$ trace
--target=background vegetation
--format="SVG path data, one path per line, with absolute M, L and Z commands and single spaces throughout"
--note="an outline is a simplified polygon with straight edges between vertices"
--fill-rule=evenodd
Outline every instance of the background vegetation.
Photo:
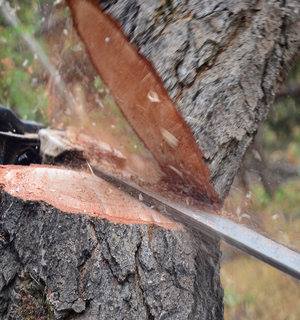
M 292 69 L 289 77 L 279 93 L 274 106 L 267 122 L 261 129 L 254 146 L 250 149 L 226 204 L 228 210 L 234 211 L 241 221 L 258 228 L 274 238 L 292 247 L 300 248 L 300 239 L 299 235 L 300 223 L 300 73 L 300 61 Z M 7 24 L 0 15 L 0 103 L 13 109 L 23 118 L 47 122 L 49 104 L 48 83 L 47 77 L 33 53 L 28 50 L 21 40 L 20 33 L 25 31 L 36 37 L 47 51 L 47 43 L 41 35 L 43 24 L 48 13 L 47 1 L 39 0 L 16 1 L 10 2 L 18 8 L 17 13 L 22 23 L 22 27 L 18 31 Z M 225 290 L 225 311 L 226 319 L 269 319 L 280 320 L 287 319 L 292 320 L 300 319 L 300 292 L 299 283 L 277 271 L 261 263 L 234 251 L 228 247 L 224 247 L 224 259 L 222 267 L 222 279 Z M 103 90 L 100 79 L 94 78 L 94 90 L 99 91 Z
M 20 33 L 27 32 L 32 35 L 38 32 L 42 21 L 39 12 L 41 5 L 44 1 L 25 0 L 21 1 L 10 1 L 17 10 L 18 16 L 22 22 L 22 26 L 17 30 L 7 24 L 0 14 L 0 103 L 13 109 L 22 117 L 26 119 L 32 119 L 46 122 L 45 109 L 47 106 L 47 99 L 43 80 L 42 82 L 43 72 L 40 68 L 39 63 L 33 53 L 28 50 L 26 46 L 21 40 Z
M 230 210 L 238 210 L 237 214 L 241 220 L 261 230 L 273 238 L 299 251 L 300 247 L 300 96 L 300 61 L 298 60 L 292 69 L 288 78 L 281 89 L 267 121 L 262 128 L 258 143 L 262 148 L 249 148 L 243 167 L 227 201 L 227 205 Z M 221 271 L 223 284 L 225 291 L 225 319 L 260 319 L 291 320 L 300 319 L 300 289 L 299 282 L 268 266 L 254 259 L 237 252 L 228 247 L 224 247 L 224 259 Z M 259 157 L 259 162 L 263 162 L 263 176 L 260 168 L 255 157 Z M 256 153 L 258 149 L 263 152 L 262 157 Z M 246 185 L 240 182 L 245 180 L 246 175 Z

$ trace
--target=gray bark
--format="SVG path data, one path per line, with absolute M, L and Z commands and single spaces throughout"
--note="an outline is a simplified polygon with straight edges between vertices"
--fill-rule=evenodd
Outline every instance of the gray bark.
M 209 166 L 214 187 L 222 199 L 227 194 L 247 148 L 251 142 L 261 122 L 265 119 L 270 107 L 274 100 L 278 85 L 287 71 L 290 61 L 300 48 L 300 2 L 296 0 L 249 0 L 245 1 L 237 0 L 218 1 L 216 0 L 160 1 L 129 0 L 99 1 L 101 5 L 118 21 L 129 38 L 153 65 L 162 79 L 171 97 L 192 129 L 198 144 L 204 153 L 205 160 Z
M 218 240 L 208 238 L 201 234 L 191 234 L 187 231 L 169 231 L 158 227 L 114 224 L 108 221 L 77 214 L 66 214 L 44 203 L 21 201 L 2 191 L 0 213 L 0 319 L 179 319 L 223 319 L 222 292 L 219 273 L 220 251 Z M 275 1 L 242 1 L 238 0 L 216 1 L 172 1 L 117 0 L 113 1 L 100 1 L 106 11 L 116 18 L 130 39 L 153 65 L 161 77 L 170 95 L 191 127 L 209 165 L 214 186 L 222 198 L 226 195 L 246 149 L 254 136 L 259 124 L 266 116 L 275 94 L 278 82 L 286 70 L 289 62 L 299 46 L 299 19 L 299 4 L 297 0 Z
M 114 224 L 107 221 L 78 214 L 66 214 L 46 204 L 38 202 L 25 202 L 2 191 L 0 209 L 0 319 L 85 319 L 89 320 L 100 319 L 126 319 L 131 320 L 162 319 L 223 319 L 222 294 L 219 271 L 220 254 L 218 241 L 199 235 L 192 235 L 185 231 L 168 231 L 158 227 Z

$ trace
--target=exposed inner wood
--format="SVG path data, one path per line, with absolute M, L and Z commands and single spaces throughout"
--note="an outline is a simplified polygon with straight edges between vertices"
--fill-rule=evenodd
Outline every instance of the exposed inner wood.
M 150 224 L 161 226 L 167 229 L 177 229 L 182 227 L 169 219 L 132 198 L 103 180 L 85 172 L 71 170 L 53 166 L 43 166 L 37 165 L 25 166 L 11 166 L 0 166 L 0 179 L 2 188 L 10 194 L 24 200 L 45 202 L 64 212 L 71 213 L 80 213 L 103 218 L 115 223 L 130 224 Z
M 218 197 L 210 182 L 209 171 L 203 160 L 202 154 L 197 145 L 190 130 L 172 102 L 159 77 L 148 61 L 139 54 L 134 46 L 130 44 L 117 24 L 90 1 L 74 0 L 69 0 L 68 3 L 70 7 L 76 28 L 88 51 L 94 65 L 103 80 L 110 89 L 116 101 L 130 123 L 166 173 L 173 185 L 182 186 L 186 190 L 202 200 L 214 203 L 219 201 Z

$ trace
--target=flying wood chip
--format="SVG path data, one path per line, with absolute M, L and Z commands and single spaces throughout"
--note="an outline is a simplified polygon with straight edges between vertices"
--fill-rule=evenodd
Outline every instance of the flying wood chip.
M 129 122 L 147 147 L 156 159 L 173 184 L 175 180 L 180 185 L 204 200 L 215 203 L 220 201 L 209 180 L 209 171 L 203 160 L 202 154 L 194 139 L 191 131 L 177 110 L 167 93 L 159 76 L 147 60 L 139 54 L 135 46 L 131 44 L 123 33 L 121 29 L 113 19 L 102 11 L 100 7 L 92 1 L 80 0 L 68 0 L 75 26 L 78 33 L 85 45 L 91 60 L 101 77 L 110 90 L 120 108 Z

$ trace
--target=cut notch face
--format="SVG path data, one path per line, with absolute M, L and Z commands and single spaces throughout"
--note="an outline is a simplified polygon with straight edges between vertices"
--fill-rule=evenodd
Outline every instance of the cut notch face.
M 180 229 L 183 227 L 140 202 L 135 200 L 125 193 L 119 190 L 103 180 L 83 171 L 76 171 L 60 167 L 43 165 L 19 166 L 10 165 L 4 166 L 0 166 L 0 174 L 1 188 L 8 193 L 25 201 L 31 201 L 44 202 L 66 213 L 87 215 L 108 220 L 115 223 L 128 224 L 137 224 L 156 225 L 168 229 Z
M 210 181 L 209 170 L 204 162 L 202 153 L 195 141 L 191 131 L 171 100 L 159 76 L 147 60 L 139 54 L 135 46 L 130 43 L 114 20 L 102 11 L 94 1 L 78 0 L 68 0 L 67 2 L 70 7 L 75 27 L 85 45 L 91 60 L 100 76 L 108 87 L 125 116 L 133 128 L 158 162 L 168 178 L 170 184 L 182 187 L 182 189 L 207 202 L 214 203 L 219 203 L 219 199 Z

